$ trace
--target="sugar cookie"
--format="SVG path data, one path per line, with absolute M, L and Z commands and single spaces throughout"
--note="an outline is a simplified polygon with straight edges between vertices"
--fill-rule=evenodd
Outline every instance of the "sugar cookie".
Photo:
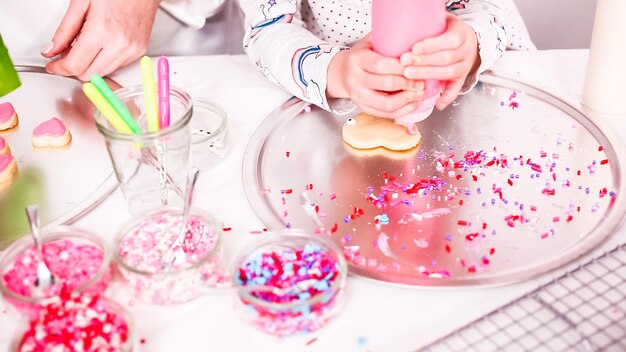
M 18 124 L 18 117 L 11 103 L 8 102 L 0 104 L 0 131 L 6 130 L 10 129 L 14 127 Z
M 71 135 L 69 131 L 61 120 L 55 117 L 40 124 L 33 130 L 32 137 L 32 144 L 36 147 L 61 147 L 67 145 L 71 140 Z
M 0 136 L 0 155 L 9 154 L 11 154 L 11 151 L 8 145 L 5 140 L 5 139 Z
M 415 158 L 419 149 L 420 148 L 414 148 L 407 150 L 396 151 L 392 150 L 382 147 L 373 148 L 369 149 L 357 149 L 344 142 L 343 145 L 344 149 L 352 155 L 364 159 L 378 157 L 383 157 L 388 159 L 397 160 L 405 160 Z
M 17 164 L 13 156 L 9 154 L 0 155 L 0 185 L 4 183 L 13 179 L 13 177 L 17 170 Z
M 412 135 L 407 132 L 407 127 L 402 125 L 395 124 L 394 119 L 379 118 L 363 113 L 361 113 L 347 120 L 342 129 L 342 136 L 344 141 L 351 146 L 357 149 L 370 149 L 379 147 L 383 147 L 395 151 L 399 151 L 408 150 L 418 145 L 421 139 L 420 133 L 415 129 L 416 133 Z

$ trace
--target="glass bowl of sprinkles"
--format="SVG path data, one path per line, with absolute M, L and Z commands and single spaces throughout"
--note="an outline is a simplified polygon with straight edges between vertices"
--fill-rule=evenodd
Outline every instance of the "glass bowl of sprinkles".
M 116 240 L 114 258 L 123 281 L 133 290 L 135 297 L 146 303 L 160 305 L 172 305 L 186 302 L 197 298 L 205 288 L 216 286 L 225 280 L 220 269 L 220 240 L 222 233 L 220 223 L 209 214 L 197 209 L 192 209 L 187 224 L 185 237 L 179 248 L 185 253 L 168 264 L 163 259 L 180 233 L 182 221 L 181 209 L 166 208 L 151 212 L 132 221 L 123 227 Z
M 285 230 L 271 234 L 268 239 L 253 244 L 241 253 L 233 266 L 232 279 L 234 285 L 239 287 L 237 300 L 238 310 L 250 324 L 264 332 L 279 337 L 284 337 L 304 334 L 318 330 L 325 325 L 341 310 L 348 268 L 343 255 L 335 244 L 327 240 L 299 230 Z
M 99 295 L 85 294 L 73 294 L 69 292 L 64 292 L 44 305 L 37 316 L 31 318 L 29 322 L 14 341 L 14 352 L 62 351 L 107 352 L 131 352 L 134 347 L 134 331 L 132 315 L 118 303 L 106 299 Z
M 5 298 L 9 302 L 22 313 L 32 316 L 37 315 L 41 306 L 56 298 L 65 289 L 77 293 L 87 293 L 103 294 L 107 289 L 111 281 L 110 252 L 104 241 L 92 233 L 73 227 L 60 226 L 46 229 L 42 233 L 42 248 L 44 260 L 54 277 L 54 283 L 43 291 L 36 289 L 35 284 L 39 259 L 31 236 L 25 236 L 11 245 L 6 251 L 0 260 L 0 291 Z

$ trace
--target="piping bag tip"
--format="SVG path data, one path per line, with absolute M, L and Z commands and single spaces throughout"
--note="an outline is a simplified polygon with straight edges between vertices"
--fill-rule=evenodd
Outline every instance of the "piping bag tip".
M 405 126 L 407 130 L 408 134 L 413 135 L 415 135 L 417 132 L 417 126 L 413 123 L 408 123 L 410 124 L 406 124 Z

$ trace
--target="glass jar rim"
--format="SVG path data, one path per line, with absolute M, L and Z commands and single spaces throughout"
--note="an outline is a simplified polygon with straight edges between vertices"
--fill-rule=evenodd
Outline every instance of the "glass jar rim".
M 158 214 L 169 212 L 182 215 L 182 209 L 173 207 L 164 208 L 150 211 L 126 223 L 118 233 L 115 240 L 115 246 L 113 252 L 113 260 L 125 270 L 148 277 L 168 275 L 174 275 L 193 270 L 203 265 L 213 258 L 219 247 L 221 245 L 222 231 L 218 221 L 210 214 L 197 208 L 192 207 L 189 214 L 199 216 L 207 223 L 215 225 L 216 242 L 213 248 L 202 258 L 193 264 L 174 270 L 170 270 L 155 272 L 137 269 L 124 261 L 119 255 L 119 246 L 124 238 L 142 221 L 147 218 L 152 217 Z
M 91 278 L 75 288 L 71 291 L 80 293 L 102 277 L 110 265 L 111 259 L 111 254 L 109 249 L 105 242 L 99 237 L 85 230 L 79 228 L 67 226 L 56 226 L 48 228 L 44 228 L 41 233 L 42 245 L 47 243 L 65 239 L 70 240 L 74 238 L 87 241 L 103 250 L 103 260 L 101 265 Z M 34 245 L 33 241 L 30 234 L 19 239 L 8 247 L 0 260 L 0 292 L 13 299 L 23 302 L 34 304 L 45 304 L 55 298 L 53 297 L 31 297 L 18 294 L 6 287 L 3 277 L 6 268 L 18 255 Z
M 225 111 L 221 106 L 216 103 L 209 100 L 203 99 L 193 99 L 193 105 L 197 114 L 199 110 L 210 113 L 214 113 L 218 115 L 221 120 L 219 125 L 217 129 L 210 135 L 204 138 L 203 138 L 191 143 L 194 144 L 199 144 L 204 143 L 213 139 L 217 137 L 224 132 L 227 127 L 227 115 Z
M 253 254 L 263 247 L 275 245 L 282 246 L 286 241 L 293 240 L 304 243 L 316 243 L 321 245 L 336 257 L 337 262 L 339 265 L 339 277 L 331 283 L 327 291 L 304 300 L 285 303 L 268 302 L 252 295 L 252 292 L 247 290 L 239 290 L 239 299 L 244 300 L 253 304 L 264 308 L 281 310 L 295 308 L 306 305 L 312 305 L 324 300 L 330 294 L 335 294 L 344 288 L 347 278 L 348 270 L 348 266 L 343 254 L 336 244 L 324 238 L 314 236 L 305 230 L 299 229 L 285 229 L 283 230 L 273 231 L 265 235 L 270 238 L 264 238 L 248 245 L 242 250 L 236 258 L 232 266 L 232 285 L 236 287 L 240 287 L 236 280 L 237 274 L 241 265 Z
M 176 132 L 186 127 L 190 122 L 193 111 L 193 102 L 188 93 L 181 89 L 171 85 L 170 90 L 170 96 L 177 98 L 181 101 L 185 108 L 185 112 L 182 118 L 169 126 L 152 132 L 144 132 L 139 134 L 125 133 L 119 132 L 108 127 L 102 122 L 106 120 L 100 111 L 95 112 L 97 128 L 104 136 L 113 140 L 136 142 L 141 142 L 147 139 L 155 139 L 163 137 Z M 143 86 L 138 85 L 125 87 L 115 90 L 114 94 L 121 100 L 144 94 Z

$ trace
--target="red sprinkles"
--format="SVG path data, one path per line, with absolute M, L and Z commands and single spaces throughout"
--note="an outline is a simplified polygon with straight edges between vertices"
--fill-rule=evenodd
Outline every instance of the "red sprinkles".
M 23 352 L 40 351 L 74 351 L 79 349 L 86 352 L 94 351 L 103 352 L 113 352 L 130 350 L 129 341 L 129 326 L 124 315 L 109 302 L 99 296 L 93 296 L 87 295 L 72 297 L 69 290 L 65 290 L 57 299 L 43 307 L 38 317 L 30 322 L 28 330 L 24 333 L 17 351 Z

